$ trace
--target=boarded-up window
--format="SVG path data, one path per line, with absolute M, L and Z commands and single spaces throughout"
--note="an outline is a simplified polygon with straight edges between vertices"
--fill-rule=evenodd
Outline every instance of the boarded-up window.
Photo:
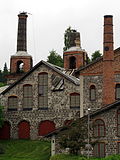
M 33 100 L 32 89 L 32 85 L 24 85 L 23 88 L 23 109 L 26 108 L 32 108 L 33 106 Z
M 94 85 L 91 85 L 90 88 L 90 99 L 91 101 L 95 101 L 96 99 L 96 89 Z
M 8 97 L 8 109 L 11 110 L 16 110 L 18 106 L 18 98 L 15 96 L 12 96 Z
M 116 99 L 120 99 L 120 84 L 116 84 Z
M 96 145 L 95 143 L 94 150 L 94 157 L 101 157 L 99 158 L 105 157 L 105 143 L 97 143 Z
M 80 108 L 80 95 L 77 93 L 71 93 L 70 96 L 70 108 Z
M 120 136 L 120 109 L 118 110 L 117 111 L 117 135 Z
M 97 137 L 105 136 L 105 126 L 104 121 L 99 119 L 100 120 L 96 120 L 94 123 L 94 136 Z
M 51 132 L 55 130 L 55 123 L 51 121 L 47 120 L 43 121 L 39 124 L 38 133 L 39 136 L 43 136 L 46 135 Z
M 43 109 L 42 108 L 44 109 L 48 107 L 48 74 L 46 73 L 40 73 L 38 77 L 38 84 L 39 82 L 38 86 L 39 84 L 38 88 L 39 100 L 39 108 Z

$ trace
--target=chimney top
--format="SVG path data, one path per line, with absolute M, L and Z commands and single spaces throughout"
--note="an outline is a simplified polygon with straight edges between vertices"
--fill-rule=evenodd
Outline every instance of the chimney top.
M 114 16 L 112 15 L 106 15 L 103 17 L 108 18 L 112 18 Z
M 27 12 L 21 12 L 18 14 L 18 18 L 19 16 L 20 18 L 24 17 L 28 17 Z M 22 16 L 23 17 L 21 17 L 21 16 Z

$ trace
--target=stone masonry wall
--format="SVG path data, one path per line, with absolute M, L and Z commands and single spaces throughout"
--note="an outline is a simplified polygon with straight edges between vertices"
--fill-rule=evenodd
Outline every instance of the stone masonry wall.
M 105 135 L 106 136 L 102 137 L 97 138 L 99 137 L 94 138 L 93 134 L 92 136 L 93 140 L 97 140 L 99 144 L 100 141 L 101 142 L 105 143 L 105 150 L 106 156 L 108 155 L 117 154 L 117 142 L 119 142 L 119 137 L 117 137 L 117 108 L 112 108 L 114 109 L 110 109 L 104 112 L 93 117 L 91 117 L 91 121 L 93 122 L 98 119 L 100 119 L 104 121 L 105 125 Z
M 11 138 L 15 138 L 14 139 L 18 138 L 18 124 L 23 120 L 27 120 L 30 124 L 30 135 L 31 139 L 38 139 L 38 126 L 40 122 L 45 120 L 49 120 L 53 121 L 56 125 L 56 127 L 59 127 L 63 125 L 65 120 L 69 120 L 73 118 L 79 117 L 80 113 L 80 109 L 70 109 L 70 93 L 75 92 L 79 93 L 79 86 L 77 86 L 68 80 L 63 77 L 64 79 L 64 89 L 61 91 L 54 91 L 54 92 L 51 90 L 52 86 L 51 81 L 51 77 L 53 73 L 59 76 L 62 76 L 50 69 L 44 65 L 42 65 L 38 68 L 23 80 L 21 81 L 6 93 L 3 95 L 2 100 L 2 105 L 5 106 L 4 111 L 5 120 L 9 121 L 11 125 Z M 41 72 L 47 72 L 48 74 L 48 109 L 46 110 L 38 110 L 38 74 Z M 33 88 L 33 109 L 30 111 L 23 111 L 22 107 L 23 101 L 23 85 L 25 85 L 26 84 L 31 84 Z M 18 102 L 17 111 L 7 111 L 8 103 L 8 97 L 13 95 L 18 96 Z
M 101 108 L 102 104 L 102 85 L 103 81 L 102 76 L 98 75 L 93 75 L 95 76 L 84 76 L 83 81 L 83 101 L 84 115 L 87 114 L 88 107 L 89 109 L 90 107 L 91 111 L 94 111 L 100 108 Z M 96 89 L 96 100 L 94 101 L 90 101 L 90 87 L 91 85 L 95 85 Z

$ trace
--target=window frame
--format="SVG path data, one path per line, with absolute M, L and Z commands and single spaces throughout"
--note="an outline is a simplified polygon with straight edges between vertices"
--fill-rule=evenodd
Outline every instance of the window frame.
M 42 72 L 38 74 L 38 105 L 38 109 L 43 110 L 49 109 L 48 108 L 48 73 L 46 72 Z M 42 83 L 44 84 L 40 84 L 39 80 L 39 76 L 42 75 L 44 75 L 42 76 L 47 75 L 47 83 L 45 83 L 45 79 L 43 76 L 43 82 Z M 40 107 L 40 98 L 42 98 L 43 103 Z M 39 90 L 41 87 L 43 91 L 40 93 L 40 90 Z M 47 97 L 47 105 L 45 105 L 46 102 L 45 101 Z
M 94 124 L 95 126 L 93 127 L 93 137 L 105 137 L 106 134 L 105 123 L 102 119 L 97 119 L 94 121 Z M 103 131 L 104 130 L 103 133 L 105 134 L 101 135 L 101 127 L 104 127 Z M 97 121 L 101 121 L 102 122 L 102 124 L 99 123 L 97 123 Z M 95 134 L 96 131 L 96 134 Z M 96 123 L 97 123 L 97 124 Z
M 18 106 L 18 97 L 16 95 L 12 95 L 8 97 L 8 108 L 7 109 L 8 111 L 17 111 L 17 106 Z M 10 107 L 10 102 L 9 102 L 10 101 L 10 98 L 16 98 L 17 102 L 16 102 L 16 105 L 15 105 L 16 107 Z M 14 100 L 11 101 L 14 102 Z M 14 106 L 14 105 L 13 106 Z M 17 105 L 17 106 L 16 105 Z
M 97 151 L 98 155 L 97 158 L 103 158 L 104 157 L 106 156 L 105 150 L 106 148 L 106 146 L 104 142 L 99 142 L 101 143 L 96 143 L 94 147 L 97 145 L 98 149 L 97 147 Z M 104 151 L 104 155 L 105 156 L 101 157 L 101 154 L 99 153 L 103 153 L 103 152 L 100 151 L 100 145 L 103 144 L 104 144 Z M 95 154 L 96 156 L 95 151 L 95 147 L 93 150 L 93 154 L 96 158 Z
M 73 109 L 80 109 L 80 94 L 75 92 L 73 93 L 71 93 L 70 96 L 70 108 Z M 71 102 L 73 97 L 74 99 L 75 97 L 75 106 L 71 105 L 73 102 Z M 77 102 L 78 104 L 77 100 L 77 96 L 79 96 L 79 106 L 77 106 Z
M 30 84 L 24 84 L 23 87 L 23 111 L 32 110 L 33 106 L 33 92 L 32 93 L 33 89 L 33 86 Z M 31 88 L 31 96 L 29 95 L 26 96 L 24 92 L 24 87 L 28 87 L 29 85 Z M 25 107 L 27 106 L 24 107 L 24 100 L 27 99 L 28 99 L 31 98 L 31 104 L 32 104 L 29 108 L 29 106 Z
M 96 86 L 95 85 L 91 85 L 89 88 L 89 100 L 92 101 L 96 101 Z M 92 98 L 92 91 L 94 88 L 94 98 Z

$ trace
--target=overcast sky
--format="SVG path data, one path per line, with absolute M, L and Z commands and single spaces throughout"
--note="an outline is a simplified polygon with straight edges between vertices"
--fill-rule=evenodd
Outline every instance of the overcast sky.
M 103 15 L 113 15 L 114 29 L 114 49 L 120 47 L 120 0 L 0 0 L 0 33 L 0 69 L 4 69 L 3 68 L 5 61 L 10 69 L 10 56 L 16 53 L 17 34 L 18 20 L 17 16 L 20 12 L 24 11 L 30 13 L 28 16 L 27 27 L 27 42 L 28 46 L 27 49 L 28 53 L 33 56 L 34 65 L 41 60 L 46 60 L 49 53 L 52 49 L 56 50 L 61 56 L 63 55 L 64 35 L 64 31 L 70 26 L 80 32 L 81 38 L 81 42 L 82 48 L 86 50 L 89 56 L 96 50 L 100 50 L 102 54 L 103 40 Z

